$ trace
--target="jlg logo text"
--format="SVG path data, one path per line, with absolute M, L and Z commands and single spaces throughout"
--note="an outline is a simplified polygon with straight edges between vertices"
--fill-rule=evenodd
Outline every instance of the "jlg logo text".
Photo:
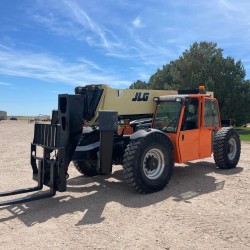
M 132 101 L 147 101 L 149 96 L 149 93 L 145 93 L 137 92 L 136 93 L 134 98 L 132 98 Z

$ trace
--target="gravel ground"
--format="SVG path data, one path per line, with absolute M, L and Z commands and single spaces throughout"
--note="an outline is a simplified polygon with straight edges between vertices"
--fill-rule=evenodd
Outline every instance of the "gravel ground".
M 216 169 L 212 158 L 205 159 L 175 166 L 173 177 L 167 188 L 159 192 L 148 195 L 137 194 L 127 186 L 123 178 L 121 166 L 115 166 L 112 175 L 87 178 L 80 175 L 71 164 L 70 166 L 67 192 L 57 193 L 55 197 L 18 205 L 0 207 L 0 249 L 43 249 L 47 248 L 56 249 L 250 249 L 250 156 L 250 143 L 242 143 L 242 152 L 240 161 L 237 168 L 232 170 L 224 170 Z M 0 121 L 0 164 L 1 178 L 0 187 L 1 191 L 35 185 L 29 161 L 30 143 L 33 138 L 33 128 L 34 124 L 20 121 Z

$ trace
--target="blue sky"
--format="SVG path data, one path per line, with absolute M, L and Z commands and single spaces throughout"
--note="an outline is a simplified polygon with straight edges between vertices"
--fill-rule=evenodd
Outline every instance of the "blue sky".
M 115 88 L 125 88 L 138 79 L 148 81 L 149 77 L 165 64 L 176 59 L 195 42 L 205 41 L 216 42 L 220 48 L 224 49 L 224 56 L 232 56 L 237 60 L 241 60 L 247 72 L 246 80 L 250 78 L 250 1 L 244 0 L 121 0 L 0 0 L 0 110 L 5 110 L 10 115 L 29 115 L 50 114 L 52 109 L 57 109 L 57 94 L 62 93 L 73 93 L 75 86 L 93 83 L 105 83 Z

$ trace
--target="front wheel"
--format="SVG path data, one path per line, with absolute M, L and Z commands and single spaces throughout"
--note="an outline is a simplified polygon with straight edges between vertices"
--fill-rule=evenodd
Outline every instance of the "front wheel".
M 214 159 L 217 166 L 222 169 L 228 169 L 235 168 L 238 163 L 240 157 L 241 149 L 241 145 L 239 136 L 237 132 L 232 128 L 221 128 L 215 135 L 213 144 L 214 152 Z
M 174 163 L 173 156 L 173 146 L 171 141 L 165 134 L 157 133 L 152 133 L 143 138 L 136 139 L 131 141 L 127 147 L 125 151 L 123 163 L 123 172 L 126 180 L 131 187 L 137 191 L 141 193 L 149 193 L 158 191 L 163 189 L 168 183 L 171 178 L 173 170 Z

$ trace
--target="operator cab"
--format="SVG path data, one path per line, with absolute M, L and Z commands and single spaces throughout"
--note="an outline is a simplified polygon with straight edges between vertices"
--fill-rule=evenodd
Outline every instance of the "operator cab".
M 217 100 L 213 98 L 209 95 L 203 92 L 194 93 L 193 91 L 189 94 L 187 90 L 178 95 L 170 95 L 153 98 L 157 105 L 152 124 L 153 128 L 160 130 L 167 134 L 171 139 L 174 145 L 175 162 L 179 162 L 179 163 L 211 156 L 212 152 L 212 145 L 213 131 L 217 130 L 221 128 L 219 112 Z

